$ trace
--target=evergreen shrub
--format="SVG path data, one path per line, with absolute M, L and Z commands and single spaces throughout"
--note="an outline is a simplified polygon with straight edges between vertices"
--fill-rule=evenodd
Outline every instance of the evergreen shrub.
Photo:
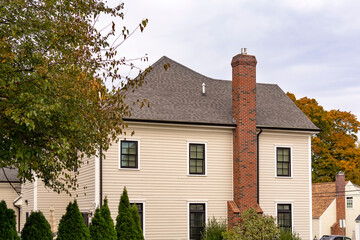
M 62 217 L 59 224 L 57 240 L 90 240 L 90 232 L 87 226 L 86 226 L 77 204 L 77 203 L 76 199 L 73 204 L 70 202 L 66 209 L 66 212 Z
M 27 220 L 21 233 L 21 239 L 24 240 L 51 240 L 53 239 L 53 235 L 51 231 L 51 227 L 50 225 L 44 216 L 42 212 L 38 211 L 40 212 L 32 212 Z
M 15 213 L 12 209 L 8 209 L 5 201 L 1 201 L 0 204 L 0 240 L 18 240 L 19 238 L 17 234 L 16 227 L 16 217 Z

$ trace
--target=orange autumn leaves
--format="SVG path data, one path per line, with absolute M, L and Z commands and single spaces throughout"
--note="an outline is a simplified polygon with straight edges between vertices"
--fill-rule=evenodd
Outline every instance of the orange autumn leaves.
M 359 130 L 360 124 L 355 115 L 350 112 L 335 110 L 325 110 L 316 100 L 305 97 L 298 99 L 291 93 L 286 93 L 294 102 L 310 119 L 318 127 L 323 131 L 312 137 L 312 178 L 313 182 L 325 182 L 334 181 L 337 172 L 342 171 L 345 173 L 347 180 L 349 180 L 356 184 L 360 184 L 360 147 L 359 147 L 357 134 Z

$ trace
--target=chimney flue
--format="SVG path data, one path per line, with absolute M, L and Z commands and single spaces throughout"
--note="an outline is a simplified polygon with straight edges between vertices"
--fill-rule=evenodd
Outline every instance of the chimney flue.
M 241 54 L 246 55 L 247 55 L 247 48 L 241 48 Z

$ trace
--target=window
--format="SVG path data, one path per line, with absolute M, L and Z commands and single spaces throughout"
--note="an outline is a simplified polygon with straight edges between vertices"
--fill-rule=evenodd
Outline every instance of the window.
M 348 209 L 352 209 L 353 207 L 353 197 L 346 197 L 346 206 Z
M 278 146 L 276 150 L 277 164 L 277 176 L 286 176 L 290 177 L 291 175 L 291 153 L 290 148 L 279 147 Z
M 292 213 L 291 204 L 278 204 L 277 207 L 277 219 L 278 227 L 282 229 L 292 231 Z
M 137 169 L 138 169 L 138 141 L 129 141 L 121 140 L 120 145 L 120 159 L 120 168 Z
M 82 216 L 86 226 L 88 227 L 89 223 L 89 213 L 87 212 L 81 212 Z
M 189 206 L 189 214 L 190 216 L 189 223 L 190 239 L 195 240 L 200 240 L 201 238 L 201 233 L 204 229 L 206 216 L 205 215 L 205 203 L 190 203 Z
M 190 143 L 189 146 L 189 174 L 193 175 L 205 175 L 205 144 L 200 144 Z
M 143 225 L 143 215 L 144 211 L 143 207 L 143 203 L 131 203 L 131 207 L 133 204 L 136 204 L 138 211 L 140 219 L 140 222 L 142 230 L 144 230 Z

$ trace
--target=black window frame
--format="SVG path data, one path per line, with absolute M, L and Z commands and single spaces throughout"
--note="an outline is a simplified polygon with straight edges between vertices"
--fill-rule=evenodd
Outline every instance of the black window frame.
M 198 240 L 202 239 L 201 237 L 201 233 L 204 230 L 206 222 L 206 204 L 204 203 L 189 203 L 189 238 L 192 240 Z M 198 226 L 192 226 L 192 214 L 203 214 L 202 221 L 202 223 Z M 201 229 L 197 235 L 196 233 L 195 239 L 193 234 L 192 236 L 192 229 Z M 194 205 L 199 205 L 203 206 L 203 209 L 201 210 L 196 209 L 192 209 L 192 206 L 196 206 Z
M 188 174 L 191 175 L 206 175 L 206 145 L 203 143 L 189 143 L 188 146 L 189 155 L 188 158 L 189 158 L 188 162 L 189 166 L 189 170 Z M 196 146 L 196 156 L 197 154 L 197 148 L 198 146 L 202 146 L 203 148 L 203 158 L 198 158 L 197 156 L 194 158 L 191 157 L 191 152 L 192 154 L 191 148 L 192 146 Z M 202 172 L 198 172 L 197 169 L 198 169 L 197 166 L 198 161 L 202 161 Z M 195 161 L 196 171 L 194 172 L 192 172 L 191 167 L 192 160 L 193 161 Z
M 120 143 L 120 168 L 123 169 L 139 169 L 139 141 L 137 140 L 121 140 Z M 123 143 L 135 143 L 136 151 L 136 153 L 134 154 L 127 153 L 123 153 Z M 128 166 L 123 165 L 123 156 L 135 156 L 135 166 L 129 166 L 129 164 L 130 160 L 128 158 Z M 126 161 L 125 159 L 124 161 Z
M 278 204 L 277 205 L 277 224 L 280 229 L 290 230 L 292 233 L 292 223 L 293 225 L 292 218 L 292 204 L 288 203 L 280 203 Z M 282 217 L 280 216 L 285 216 L 286 213 L 289 217 L 290 225 L 287 226 L 280 223 Z M 289 210 L 285 209 L 280 209 L 279 205 L 280 206 L 289 206 Z M 283 220 L 286 221 L 286 220 L 287 219 Z
M 276 147 L 276 176 L 279 177 L 291 177 L 292 175 L 292 166 L 291 161 L 292 161 L 291 157 L 291 153 L 292 149 L 289 147 Z M 288 162 L 285 161 L 279 161 L 279 150 L 288 150 L 289 152 L 288 159 L 289 157 Z M 287 164 L 288 163 L 288 174 L 284 174 L 283 171 L 287 168 L 283 166 Z M 282 173 L 279 173 L 280 168 L 282 170 Z M 279 168 L 279 163 L 283 167 Z M 283 157 L 284 159 L 284 154 Z
M 142 203 L 136 202 L 132 202 L 130 203 L 131 207 L 135 204 L 136 204 L 138 211 L 140 219 L 140 222 L 141 228 L 144 232 L 144 204 Z M 139 207 L 140 206 L 142 207 Z

